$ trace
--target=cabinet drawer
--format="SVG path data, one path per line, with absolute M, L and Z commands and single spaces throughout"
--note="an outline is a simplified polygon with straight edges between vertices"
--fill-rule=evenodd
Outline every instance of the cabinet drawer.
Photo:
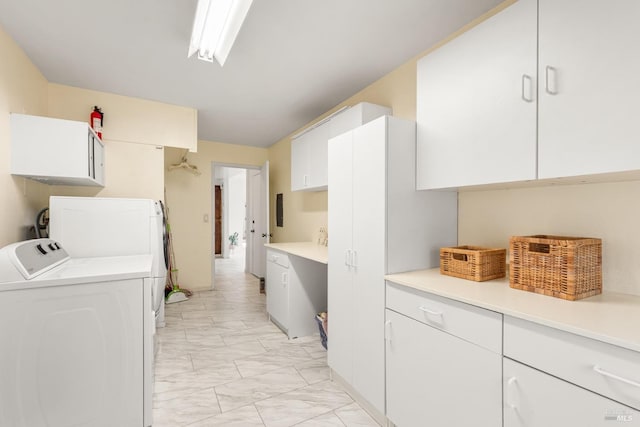
M 288 255 L 278 251 L 268 250 L 267 251 L 267 262 L 272 262 L 283 267 L 288 268 L 289 266 L 289 260 Z
M 504 355 L 528 365 L 637 409 L 640 409 L 640 353 L 602 342 L 519 319 L 505 316 L 504 323 Z
M 640 413 L 622 404 L 517 362 L 505 358 L 503 363 L 504 373 L 504 427 L 565 426 L 612 427 L 618 426 L 635 427 L 640 426 Z
M 386 306 L 390 309 L 423 323 L 439 329 L 495 352 L 502 354 L 502 315 L 498 313 L 417 290 L 392 283 L 387 281 L 386 292 Z

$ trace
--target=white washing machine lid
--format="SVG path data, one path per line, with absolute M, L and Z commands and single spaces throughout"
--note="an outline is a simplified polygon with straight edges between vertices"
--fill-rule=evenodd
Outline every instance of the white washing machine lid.
M 70 258 L 60 244 L 50 239 L 35 239 L 12 244 L 0 249 L 0 291 L 56 286 L 81 284 L 142 278 L 149 278 L 151 271 L 152 258 L 151 254 L 126 256 L 79 258 Z

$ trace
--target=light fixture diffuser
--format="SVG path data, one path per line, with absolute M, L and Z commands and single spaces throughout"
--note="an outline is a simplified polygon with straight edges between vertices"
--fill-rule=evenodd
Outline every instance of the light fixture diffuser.
M 198 0 L 188 54 L 189 58 L 196 52 L 199 59 L 212 62 L 214 58 L 223 67 L 239 31 L 245 19 L 253 0 Z

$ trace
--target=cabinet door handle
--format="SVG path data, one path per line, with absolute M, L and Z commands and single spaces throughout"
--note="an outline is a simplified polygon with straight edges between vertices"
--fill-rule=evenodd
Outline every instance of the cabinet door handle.
M 602 369 L 597 365 L 596 364 L 593 368 L 594 371 L 606 377 L 631 385 L 635 387 L 640 388 L 640 383 L 617 375 L 609 372 Z
M 351 250 L 347 250 L 345 253 L 345 264 L 347 267 L 351 267 Z
M 529 76 L 525 74 L 522 75 L 522 79 L 521 96 L 522 100 L 528 103 L 529 103 L 533 102 L 532 87 L 532 78 Z
M 546 66 L 545 71 L 545 90 L 548 94 L 553 95 L 558 95 L 557 86 L 557 69 L 551 66 Z
M 505 398 L 505 405 L 511 409 L 516 410 L 517 410 L 517 406 L 514 402 L 513 396 L 515 384 L 517 383 L 517 381 L 516 377 L 511 377 L 507 382 L 507 392 Z
M 443 316 L 443 312 L 441 311 L 437 311 L 429 309 L 428 308 L 423 306 L 419 306 L 418 309 L 429 315 L 441 317 Z
M 358 264 L 357 251 L 354 250 L 353 252 L 352 261 L 351 263 L 352 267 L 357 268 L 358 266 Z
M 282 275 L 282 282 L 283 286 L 286 286 L 287 284 L 288 278 L 288 274 L 287 272 L 283 272 Z
M 304 187 L 307 187 L 308 185 L 308 175 L 305 174 L 304 176 L 303 183 Z

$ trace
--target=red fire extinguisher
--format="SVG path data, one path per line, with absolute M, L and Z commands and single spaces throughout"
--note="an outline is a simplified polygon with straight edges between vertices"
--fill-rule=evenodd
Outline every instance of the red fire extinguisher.
M 94 106 L 94 108 L 90 116 L 90 124 L 93 129 L 101 140 L 102 138 L 102 131 L 104 114 L 98 106 Z

